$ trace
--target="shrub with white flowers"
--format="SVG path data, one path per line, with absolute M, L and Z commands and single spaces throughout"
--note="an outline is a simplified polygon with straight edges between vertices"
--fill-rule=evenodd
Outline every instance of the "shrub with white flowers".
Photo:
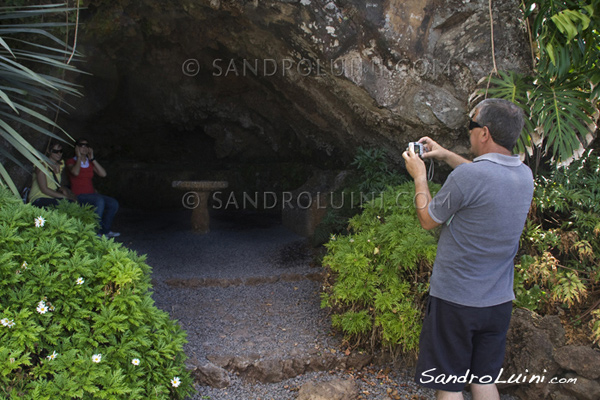
M 57 210 L 47 210 L 25 205 L 4 188 L 0 188 L 0 399 L 40 400 L 81 398 L 94 399 L 182 399 L 193 392 L 192 379 L 184 364 L 183 345 L 186 341 L 186 334 L 165 312 L 158 309 L 151 298 L 150 268 L 141 257 L 112 240 L 98 238 L 95 233 L 96 221 L 94 211 L 71 204 L 61 204 Z

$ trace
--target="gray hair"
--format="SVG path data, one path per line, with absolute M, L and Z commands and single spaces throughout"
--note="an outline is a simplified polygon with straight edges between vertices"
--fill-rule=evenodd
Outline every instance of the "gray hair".
M 524 117 L 522 109 L 513 103 L 507 100 L 495 98 L 490 98 L 482 101 L 476 106 L 474 111 L 479 110 L 477 117 L 477 122 L 483 126 L 487 126 L 494 142 L 504 147 L 510 151 L 512 151 L 519 137 L 524 126 Z

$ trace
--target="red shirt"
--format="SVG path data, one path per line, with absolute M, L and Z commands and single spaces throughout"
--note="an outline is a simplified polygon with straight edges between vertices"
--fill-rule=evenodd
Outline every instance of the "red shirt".
M 91 162 L 87 162 L 90 164 L 85 169 L 82 165 L 78 176 L 72 175 L 69 168 L 69 176 L 71 184 L 71 190 L 75 195 L 84 194 L 91 194 L 96 192 L 93 186 L 92 179 L 94 175 L 93 166 Z M 70 167 L 74 165 L 78 162 L 75 158 L 71 158 L 66 161 L 66 165 Z

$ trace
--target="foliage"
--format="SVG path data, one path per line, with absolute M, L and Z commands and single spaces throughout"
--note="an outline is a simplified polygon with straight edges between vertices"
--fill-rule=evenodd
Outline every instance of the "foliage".
M 331 308 L 333 315 L 332 319 L 334 327 L 341 329 L 348 341 L 353 341 L 355 346 L 369 344 L 372 349 L 381 345 L 386 346 L 395 351 L 406 353 L 416 353 L 423 314 L 425 293 L 427 293 L 429 276 L 437 248 L 437 239 L 432 233 L 422 229 L 416 215 L 413 202 L 414 184 L 410 182 L 383 191 L 380 196 L 366 204 L 362 213 L 353 217 L 349 225 L 350 234 L 333 236 L 326 246 L 328 253 L 323 260 L 323 265 L 330 269 L 322 298 L 322 306 Z M 432 190 L 438 190 L 438 185 L 432 184 Z
M 117 398 L 148 399 L 182 399 L 192 391 L 191 378 L 184 365 L 185 332 L 163 311 L 156 308 L 151 297 L 150 268 L 141 257 L 111 240 L 97 238 L 94 228 L 95 218 L 90 209 L 79 209 L 79 215 L 88 214 L 83 220 L 71 217 L 65 213 L 75 204 L 64 204 L 58 207 L 63 211 L 41 209 L 24 204 L 5 189 L 0 188 L 0 399 L 113 399 Z
M 400 183 L 407 180 L 394 171 L 391 170 L 386 156 L 386 152 L 382 149 L 374 148 L 370 149 L 359 147 L 356 155 L 352 164 L 356 167 L 360 175 L 358 186 L 358 190 L 363 193 L 380 193 L 386 189 L 390 184 Z
M 30 162 L 44 172 L 43 162 L 48 159 L 32 146 L 15 127 L 19 125 L 38 133 L 60 139 L 52 130 L 61 128 L 47 115 L 48 111 L 56 111 L 61 109 L 62 98 L 63 94 L 80 95 L 73 85 L 64 79 L 39 71 L 60 72 L 68 71 L 77 72 L 76 68 L 66 62 L 73 55 L 79 57 L 70 46 L 52 34 L 52 30 L 65 27 L 65 22 L 52 22 L 50 18 L 55 15 L 74 11 L 63 4 L 14 7 L 0 7 L 0 136 Z M 18 196 L 18 191 L 4 166 L 0 164 L 0 186 L 7 186 Z M 1 145 L 0 154 L 25 169 L 23 164 Z
M 327 213 L 315 231 L 313 240 L 314 244 L 324 244 L 332 234 L 338 234 L 346 231 L 348 220 L 361 211 L 363 204 L 373 199 L 391 185 L 396 185 L 406 181 L 406 177 L 391 170 L 385 151 L 377 148 L 370 149 L 359 147 L 352 164 L 356 168 L 357 174 L 349 179 L 343 188 L 331 194 Z
M 75 202 L 71 202 L 66 200 L 59 200 L 58 205 L 50 208 L 57 210 L 58 212 L 63 213 L 80 221 L 86 225 L 91 225 L 94 231 L 98 232 L 100 228 L 99 216 L 95 211 L 95 207 L 91 205 L 87 204 L 80 204 Z
M 600 158 L 593 151 L 589 151 L 580 159 L 565 167 L 553 171 L 550 176 L 537 178 L 534 199 L 534 208 L 526 225 L 521 241 L 522 253 L 520 263 L 516 265 L 515 286 L 517 305 L 547 313 L 555 312 L 558 307 L 564 308 L 568 316 L 577 321 L 592 317 L 593 340 L 600 341 L 600 314 L 598 310 L 600 295 L 599 287 L 600 279 L 600 163 Z
M 501 72 L 490 79 L 492 87 L 479 91 L 480 95 L 503 98 L 514 102 L 522 108 L 529 119 L 516 148 L 518 152 L 536 156 L 536 169 L 542 155 L 550 155 L 557 164 L 570 161 L 571 157 L 578 157 L 589 144 L 597 127 L 598 109 L 597 104 L 600 94 L 600 0 L 556 2 L 552 0 L 533 1 L 529 0 L 522 3 L 527 24 L 531 21 L 532 46 L 535 53 L 533 77 L 515 72 Z

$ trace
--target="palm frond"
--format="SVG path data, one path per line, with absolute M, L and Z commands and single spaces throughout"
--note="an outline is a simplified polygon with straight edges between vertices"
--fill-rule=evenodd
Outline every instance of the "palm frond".
M 54 21 L 51 17 L 76 10 L 62 3 L 36 6 L 10 7 L 0 7 L 0 94 L 0 137 L 20 153 L 23 158 L 38 168 L 44 170 L 42 163 L 49 160 L 42 154 L 17 131 L 16 126 L 36 132 L 52 138 L 64 140 L 61 136 L 71 137 L 48 116 L 50 112 L 66 111 L 62 107 L 64 95 L 80 96 L 77 86 L 58 76 L 67 72 L 79 72 L 74 66 L 65 62 L 73 53 L 76 60 L 81 59 L 81 55 L 74 52 L 72 48 L 54 34 L 53 29 L 67 27 L 68 23 Z M 19 194 L 5 167 L 0 167 L 0 184 L 7 186 L 18 196 Z M 6 151 L 2 151 L 3 160 L 14 162 L 20 167 L 24 167 L 23 163 Z M 60 133 L 53 133 L 56 128 Z
M 537 125 L 541 127 L 545 140 L 545 151 L 553 156 L 557 162 L 562 162 L 570 158 L 581 148 L 585 148 L 587 145 L 582 138 L 590 131 L 589 127 L 595 125 L 592 119 L 593 109 L 589 101 L 590 93 L 580 89 L 579 85 L 573 82 L 559 83 L 552 83 L 546 82 L 539 85 L 534 92 L 534 100 L 532 106 L 532 113 L 537 117 Z

